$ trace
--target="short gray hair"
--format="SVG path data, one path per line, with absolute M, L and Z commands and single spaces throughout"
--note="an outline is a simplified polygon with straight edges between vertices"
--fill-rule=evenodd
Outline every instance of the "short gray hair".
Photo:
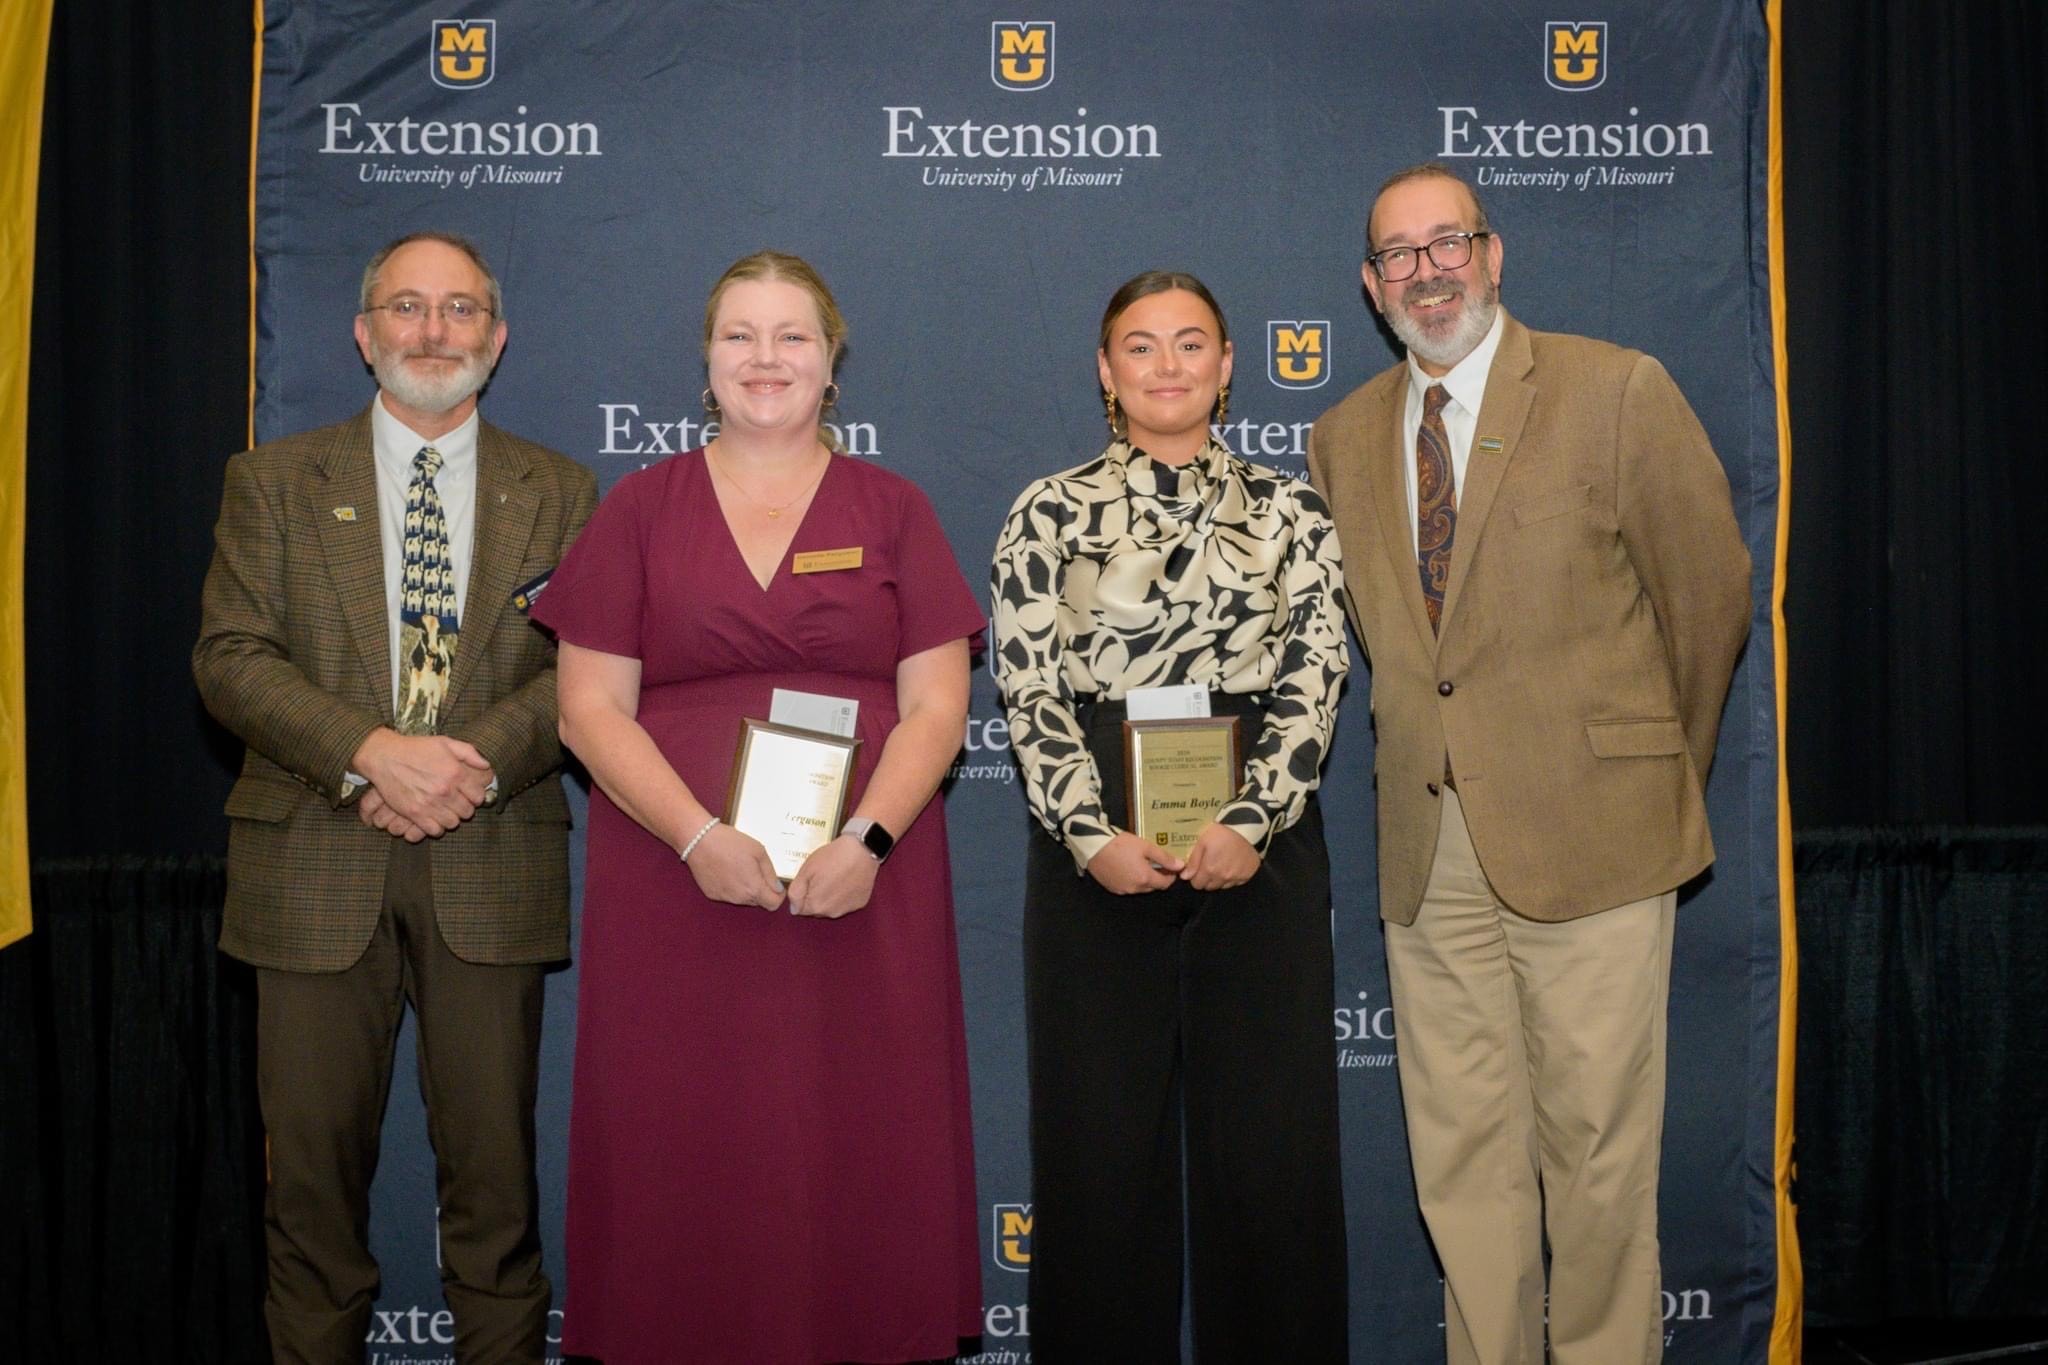
M 478 247 L 470 240 L 458 234 L 431 230 L 423 230 L 407 234 L 389 242 L 370 259 L 363 273 L 359 294 L 359 313 L 368 311 L 381 270 L 391 255 L 404 246 L 423 241 L 437 242 L 459 251 L 470 260 L 484 277 L 488 291 L 488 306 L 494 319 L 502 321 L 504 317 L 501 287 L 497 278 Z

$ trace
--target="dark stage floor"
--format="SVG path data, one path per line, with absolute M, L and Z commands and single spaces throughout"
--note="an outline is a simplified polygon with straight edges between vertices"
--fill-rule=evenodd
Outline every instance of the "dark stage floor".
M 1906 1322 L 1824 1327 L 1808 1324 L 1805 1334 L 1804 1365 L 1961 1365 L 1965 1362 L 1995 1362 L 1999 1365 L 2017 1365 L 2021 1362 L 2048 1362 L 2048 1318 L 2013 1321 L 1970 1323 L 1946 1322 Z

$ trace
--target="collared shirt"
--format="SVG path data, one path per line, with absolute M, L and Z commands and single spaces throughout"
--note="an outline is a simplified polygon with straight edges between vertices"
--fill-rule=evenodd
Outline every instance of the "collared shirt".
M 403 525 L 407 490 L 412 480 L 414 459 L 423 446 L 431 444 L 442 456 L 442 466 L 434 480 L 448 529 L 459 621 L 466 618 L 466 591 L 472 557 L 477 469 L 478 416 L 475 409 L 460 426 L 429 442 L 386 411 L 380 392 L 371 412 L 391 668 L 393 715 L 399 709 L 400 619 L 403 570 Z
M 1102 808 L 1101 784 L 1074 709 L 1076 697 L 1122 698 L 1132 688 L 1193 684 L 1228 693 L 1268 695 L 1264 725 L 1247 750 L 1241 793 L 1216 818 L 1263 851 L 1271 834 L 1297 821 L 1319 779 L 1349 658 L 1343 636 L 1340 552 L 1326 506 L 1308 484 L 1238 458 L 1212 439 L 1187 466 L 1163 466 L 1119 439 L 1094 461 L 1031 484 L 1013 505 L 998 541 L 992 570 L 993 664 L 1032 813 L 1049 832 L 1062 839 L 1081 868 L 1115 836 L 1117 824 Z
M 1410 382 L 1404 418 L 1405 482 L 1408 501 L 1408 524 L 1412 544 L 1419 548 L 1415 451 L 1427 389 L 1440 382 L 1447 390 L 1450 398 L 1440 413 L 1450 442 L 1454 493 L 1461 502 L 1477 421 L 1493 360 L 1503 333 L 1505 312 L 1497 307 L 1493 322 L 1478 346 L 1440 378 L 1428 376 L 1410 353 L 1408 360 Z

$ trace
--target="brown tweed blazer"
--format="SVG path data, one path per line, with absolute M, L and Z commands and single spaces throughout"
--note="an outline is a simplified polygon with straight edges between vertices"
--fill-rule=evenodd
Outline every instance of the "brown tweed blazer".
M 1550 922 L 1575 918 L 1671 890 L 1707 866 L 1714 856 L 1702 797 L 1727 687 L 1750 623 L 1750 567 L 1723 470 L 1690 406 L 1654 358 L 1583 337 L 1532 332 L 1508 317 L 1484 394 L 1458 514 L 1440 636 L 1432 636 L 1421 592 L 1405 483 L 1406 363 L 1383 372 L 1321 416 L 1310 435 L 1309 475 L 1329 503 L 1343 544 L 1349 614 L 1370 658 L 1376 736 L 1381 916 L 1406 925 L 1416 918 L 1434 855 L 1441 783 L 1448 756 L 1480 860 L 1499 897 L 1523 916 Z
M 371 430 L 368 409 L 349 421 L 266 444 L 229 459 L 215 553 L 204 587 L 202 632 L 193 656 L 194 675 L 208 710 L 247 745 L 242 773 L 226 804 L 231 821 L 223 950 L 258 967 L 316 971 L 343 970 L 361 956 L 379 915 L 392 836 L 364 826 L 342 786 L 349 761 L 370 730 L 393 721 L 391 668 Z M 557 960 L 568 956 L 567 807 L 559 784 L 553 645 L 511 601 L 515 589 L 557 565 L 596 504 L 595 476 L 558 453 L 479 424 L 475 536 L 461 640 L 442 713 L 442 732 L 475 744 L 499 776 L 499 799 L 431 845 L 436 916 L 449 949 L 467 961 L 500 964 Z

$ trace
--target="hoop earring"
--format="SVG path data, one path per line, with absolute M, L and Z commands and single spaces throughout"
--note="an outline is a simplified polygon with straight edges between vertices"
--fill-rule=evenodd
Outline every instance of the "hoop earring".
M 707 386 L 701 393 L 700 402 L 705 411 L 710 414 L 716 415 L 721 410 L 711 388 Z
M 1118 434 L 1118 401 L 1115 392 L 1105 392 L 1105 411 L 1107 424 L 1113 436 Z
M 1223 425 L 1227 416 L 1230 387 L 1227 382 L 1220 386 L 1216 404 L 1215 419 L 1215 424 L 1219 426 Z
M 831 409 L 835 407 L 840 397 L 840 387 L 836 381 L 830 381 L 825 387 L 822 405 L 822 409 Z

